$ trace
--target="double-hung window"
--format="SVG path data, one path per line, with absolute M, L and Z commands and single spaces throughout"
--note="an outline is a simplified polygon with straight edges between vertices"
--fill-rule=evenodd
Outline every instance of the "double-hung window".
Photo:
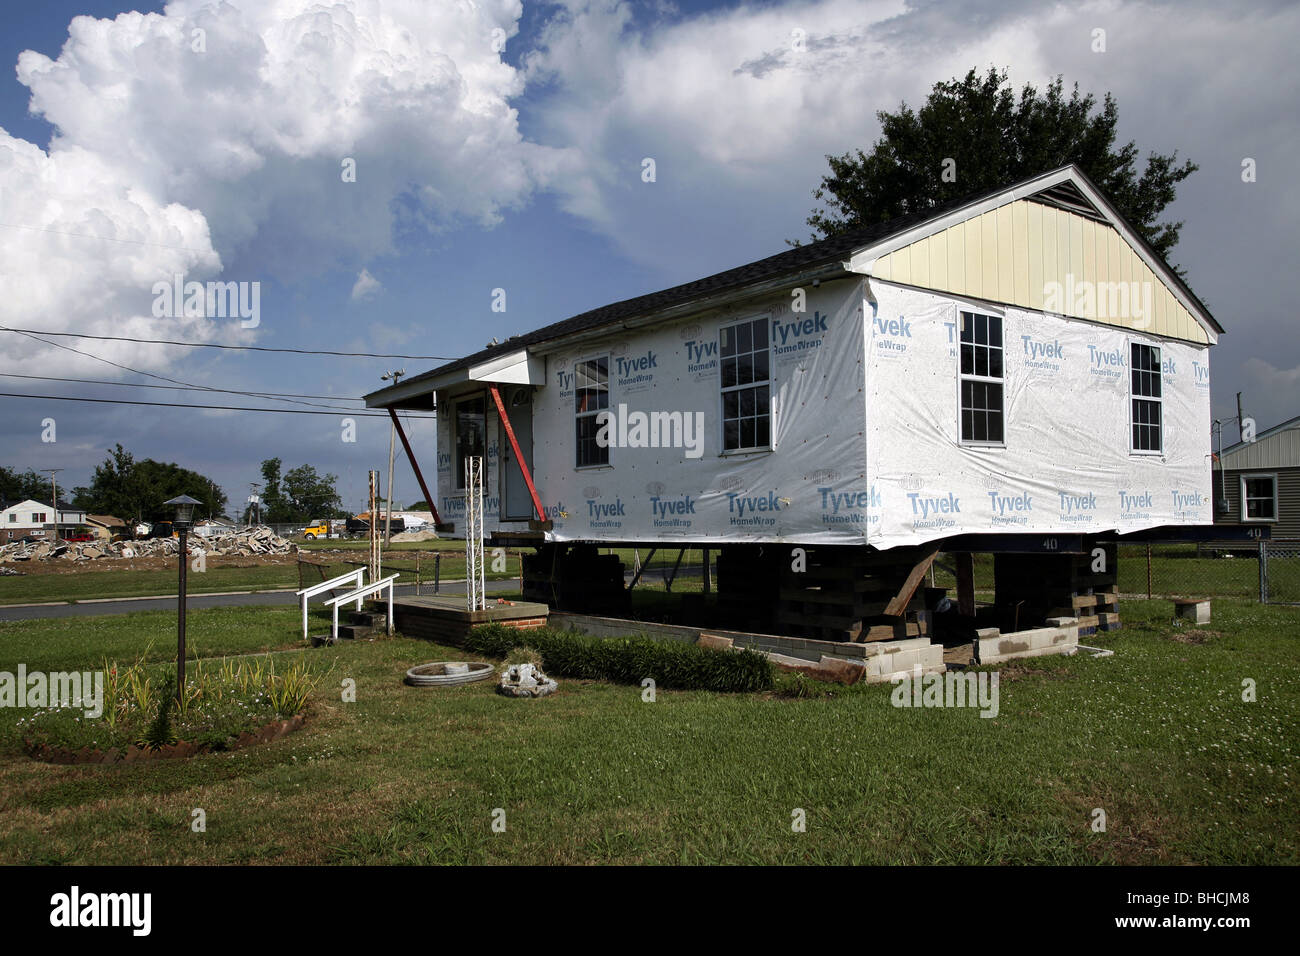
M 965 443 L 995 445 L 1004 443 L 1004 360 L 1002 319 L 997 316 L 962 311 L 961 316 L 960 349 L 960 383 L 961 441 Z
M 771 392 L 768 320 L 764 317 L 721 327 L 719 334 L 719 355 L 721 366 L 721 395 L 724 451 L 743 451 L 767 449 L 771 447 Z
M 1275 475 L 1242 475 L 1241 483 L 1242 519 L 1248 521 L 1275 521 L 1277 517 L 1277 480 Z
M 1131 403 L 1131 449 L 1133 453 L 1156 454 L 1163 452 L 1162 435 L 1162 373 L 1161 352 L 1160 347 L 1131 342 L 1130 363 Z
M 608 436 L 611 425 L 606 427 L 606 440 L 600 440 L 601 426 L 607 424 L 609 401 L 609 356 L 596 358 L 578 362 L 575 367 L 576 467 L 609 465 L 609 445 Z

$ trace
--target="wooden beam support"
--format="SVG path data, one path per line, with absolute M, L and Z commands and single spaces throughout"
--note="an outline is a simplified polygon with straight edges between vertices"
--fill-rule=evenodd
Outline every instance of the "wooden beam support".
M 522 455 L 521 450 L 496 384 L 491 384 L 489 388 L 492 397 L 512 448 L 514 452 L 516 461 L 520 469 L 531 497 L 539 522 L 546 522 L 544 510 L 527 464 Z
M 974 579 L 974 554 L 969 552 L 954 554 L 958 612 L 963 616 L 973 618 L 976 614 L 976 609 Z
M 397 415 L 396 409 L 389 406 L 388 411 L 397 434 L 400 439 L 421 490 L 429 507 L 435 523 L 435 528 L 442 524 L 435 500 L 428 489 L 419 466 L 407 437 L 405 434 Z M 391 502 L 388 506 L 388 511 L 392 510 Z
M 916 591 L 919 587 L 940 549 L 940 542 L 933 542 L 921 546 L 920 557 L 905 581 L 899 592 L 887 605 L 884 612 L 885 616 L 902 616 Z

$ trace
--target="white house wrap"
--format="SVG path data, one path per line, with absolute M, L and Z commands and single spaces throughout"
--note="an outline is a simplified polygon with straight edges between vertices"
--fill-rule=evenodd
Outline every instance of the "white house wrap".
M 444 522 L 462 522 L 463 502 L 454 480 L 466 451 L 487 457 L 487 530 L 527 531 L 536 518 L 487 388 L 499 387 L 543 505 L 547 541 L 868 544 L 882 549 L 968 533 L 1076 534 L 1211 522 L 1208 350 L 1222 329 L 1077 169 L 1069 167 L 951 209 L 813 244 L 728 273 L 566 320 L 368 397 L 371 406 L 426 407 L 435 394 L 439 413 L 436 500 Z M 768 389 L 768 418 L 759 392 L 725 399 L 722 351 L 728 342 L 742 353 L 740 383 Z M 602 463 L 590 465 L 593 424 L 578 419 L 598 407 Z M 968 367 L 961 360 L 962 323 L 968 328 Z

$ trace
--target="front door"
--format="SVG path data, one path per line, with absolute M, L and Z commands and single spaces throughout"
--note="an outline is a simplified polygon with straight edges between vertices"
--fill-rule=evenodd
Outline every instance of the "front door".
M 533 516 L 532 500 L 503 423 L 501 423 L 499 446 L 502 450 L 501 503 L 500 520 L 526 520 Z M 502 389 L 502 399 L 521 452 L 531 473 L 533 456 L 532 389 L 528 386 L 512 386 Z

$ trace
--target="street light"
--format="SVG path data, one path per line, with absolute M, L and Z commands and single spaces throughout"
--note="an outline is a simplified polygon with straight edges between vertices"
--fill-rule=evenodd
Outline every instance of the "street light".
M 179 534 L 178 632 L 177 695 L 178 702 L 183 701 L 186 649 L 185 643 L 186 621 L 187 559 L 187 537 L 192 521 L 195 506 L 201 503 L 185 494 L 169 500 L 165 504 L 175 507 L 175 518 L 173 523 Z

